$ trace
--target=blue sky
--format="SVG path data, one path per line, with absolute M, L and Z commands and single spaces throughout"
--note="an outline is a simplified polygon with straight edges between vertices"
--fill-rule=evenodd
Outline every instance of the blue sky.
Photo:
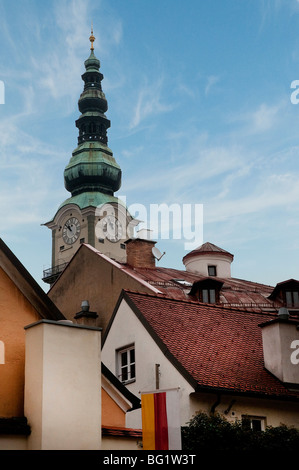
M 94 26 L 96 56 L 101 60 L 102 84 L 109 106 L 107 117 L 112 121 L 108 133 L 109 145 L 123 172 L 123 183 L 118 195 L 125 196 L 128 204 L 203 204 L 204 217 L 203 238 L 235 254 L 232 276 L 273 285 L 289 278 L 299 279 L 299 105 L 291 102 L 291 83 L 299 78 L 299 2 L 295 0 L 109 0 L 48 0 L 44 2 L 25 0 L 14 2 L 0 0 L 0 79 L 5 87 L 5 103 L 0 106 L 0 236 L 35 278 L 47 290 L 41 279 L 42 271 L 51 263 L 51 232 L 43 224 L 52 218 L 61 202 L 70 195 L 64 188 L 63 172 L 77 144 L 75 121 L 79 115 L 77 104 L 83 85 L 81 78 L 89 51 L 90 24 Z M 185 253 L 183 241 L 159 239 L 157 246 L 165 255 L 160 265 L 181 268 Z

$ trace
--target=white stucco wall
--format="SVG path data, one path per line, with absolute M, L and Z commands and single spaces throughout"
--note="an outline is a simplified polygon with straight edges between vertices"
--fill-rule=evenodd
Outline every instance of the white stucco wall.
M 194 393 L 194 390 L 165 356 L 124 300 L 120 304 L 118 313 L 115 318 L 108 336 L 102 350 L 102 360 L 111 371 L 116 373 L 116 350 L 135 343 L 136 363 L 136 381 L 127 385 L 128 389 L 140 397 L 140 391 L 155 390 L 155 364 L 160 364 L 160 388 L 164 389 L 180 387 L 180 405 L 181 425 L 185 424 L 198 412 L 209 412 L 216 403 L 215 411 L 220 413 L 230 421 L 241 420 L 243 415 L 247 415 L 265 418 L 266 425 L 277 426 L 284 424 L 299 428 L 299 403 L 280 400 L 224 394 L 210 393 Z M 141 428 L 141 414 L 140 409 L 127 414 L 127 427 Z
M 159 389 L 180 388 L 181 422 L 184 425 L 189 419 L 189 395 L 194 390 L 165 356 L 155 342 L 124 300 L 120 304 L 118 313 L 115 318 L 108 336 L 102 350 L 102 361 L 112 372 L 116 374 L 116 350 L 134 344 L 135 348 L 136 372 L 136 381 L 126 385 L 128 389 L 137 396 L 141 397 L 140 391 L 148 391 L 156 389 L 156 364 L 160 364 Z M 127 427 L 141 428 L 141 412 L 138 410 L 127 414 Z
M 231 260 L 227 258 L 220 254 L 219 255 L 215 254 L 211 255 L 207 254 L 206 255 L 201 253 L 197 256 L 192 257 L 185 260 L 185 266 L 187 271 L 201 274 L 205 276 L 209 276 L 208 271 L 208 266 L 216 266 L 217 273 L 217 277 L 226 278 L 231 278 Z
M 296 323 L 288 322 L 269 322 L 268 324 L 264 325 L 262 329 L 263 347 L 266 369 L 272 373 L 280 380 L 287 383 L 299 384 L 299 361 L 298 357 L 299 343 L 299 333 Z

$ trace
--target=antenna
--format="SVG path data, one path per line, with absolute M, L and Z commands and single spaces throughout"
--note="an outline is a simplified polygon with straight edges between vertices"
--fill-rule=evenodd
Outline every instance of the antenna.
M 154 247 L 152 249 L 152 253 L 155 258 L 159 261 L 165 254 L 165 252 L 163 252 L 163 254 L 160 252 L 158 248 Z

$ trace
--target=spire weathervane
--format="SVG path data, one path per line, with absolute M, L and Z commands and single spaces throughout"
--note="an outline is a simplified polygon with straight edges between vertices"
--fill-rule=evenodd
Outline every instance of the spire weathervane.
M 94 43 L 95 39 L 93 32 L 93 23 L 91 26 L 91 34 L 89 39 L 91 43 L 91 48 L 90 48 L 93 52 L 94 48 L 93 43 Z

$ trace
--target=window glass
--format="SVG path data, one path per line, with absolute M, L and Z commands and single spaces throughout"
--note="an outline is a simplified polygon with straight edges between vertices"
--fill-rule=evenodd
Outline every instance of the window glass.
M 134 346 L 130 346 L 130 347 L 124 349 L 118 352 L 118 367 L 117 365 L 118 371 L 118 376 L 121 382 L 125 383 L 135 379 L 135 351 Z
M 293 304 L 295 307 L 299 306 L 299 294 L 296 290 L 294 293 L 293 291 Z
M 286 298 L 286 302 L 287 306 L 292 307 L 298 307 L 299 305 L 299 295 L 298 291 L 286 291 L 285 294 Z
M 203 289 L 202 292 L 202 300 L 204 303 L 208 303 L 208 291 L 207 289 Z
M 214 289 L 210 289 L 209 294 L 210 292 L 210 303 L 216 303 L 216 293 Z
M 254 431 L 261 431 L 265 430 L 265 421 L 266 421 L 264 417 L 250 416 L 242 416 L 242 425 L 244 428 L 251 429 Z
M 286 302 L 288 306 L 292 306 L 292 293 L 290 291 L 286 291 Z
M 257 419 L 252 419 L 251 426 L 252 430 L 255 431 L 261 431 L 262 429 L 262 425 L 261 420 Z
M 208 266 L 208 275 L 211 276 L 216 276 L 216 266 Z

